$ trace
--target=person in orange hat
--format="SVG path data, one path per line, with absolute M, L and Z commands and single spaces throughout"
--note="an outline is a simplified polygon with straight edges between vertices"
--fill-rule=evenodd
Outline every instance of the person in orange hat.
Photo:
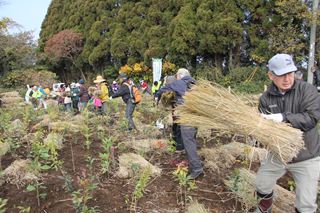
M 109 98 L 109 92 L 108 87 L 106 83 L 106 79 L 105 79 L 101 76 L 99 74 L 93 82 L 98 85 L 97 86 L 98 89 L 101 90 L 101 93 L 99 97 L 101 99 L 102 105 L 102 113 L 104 116 L 107 112 L 107 101 Z

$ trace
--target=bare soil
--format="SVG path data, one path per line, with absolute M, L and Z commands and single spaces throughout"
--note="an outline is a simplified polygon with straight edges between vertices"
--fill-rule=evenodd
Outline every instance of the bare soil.
M 101 175 L 100 170 L 100 165 L 99 154 L 102 150 L 101 145 L 101 141 L 96 134 L 92 138 L 92 143 L 88 151 L 84 145 L 85 138 L 81 135 L 75 136 L 70 136 L 65 138 L 64 146 L 59 152 L 59 159 L 63 161 L 61 168 L 57 170 L 52 169 L 42 174 L 41 182 L 45 188 L 41 188 L 39 194 L 46 193 L 46 197 L 40 198 L 40 206 L 38 202 L 36 191 L 28 192 L 25 187 L 19 187 L 6 183 L 1 186 L 0 193 L 0 197 L 8 200 L 6 207 L 8 213 L 15 213 L 22 212 L 21 207 L 31 207 L 31 212 L 65 213 L 70 212 L 77 212 L 72 201 L 73 201 L 72 192 L 85 189 L 83 182 L 91 180 L 98 185 L 93 191 L 92 198 L 87 202 L 87 206 L 92 207 L 96 207 L 97 212 L 133 212 L 148 213 L 152 212 L 157 213 L 175 213 L 186 212 L 187 207 L 191 200 L 195 200 L 204 205 L 208 212 L 244 212 L 241 203 L 231 191 L 227 189 L 222 181 L 232 174 L 233 168 L 244 167 L 240 162 L 231 169 L 217 173 L 211 172 L 205 168 L 205 175 L 196 180 L 196 189 L 189 191 L 183 191 L 174 177 L 172 173 L 176 170 L 176 163 L 186 159 L 185 154 L 159 151 L 155 151 L 144 153 L 144 158 L 162 169 L 162 175 L 151 179 L 144 191 L 143 197 L 134 206 L 132 200 L 132 195 L 135 188 L 136 179 L 132 178 L 124 179 L 119 178 L 115 174 L 118 168 L 117 158 L 121 153 L 129 151 L 122 148 L 121 143 L 131 138 L 137 138 L 141 137 L 140 133 L 122 132 L 115 142 L 115 159 L 111 164 L 110 172 L 106 175 Z M 232 140 L 228 135 L 216 135 L 213 133 L 210 140 L 203 138 L 198 138 L 199 143 L 199 147 L 212 147 L 226 143 Z M 14 153 L 9 153 L 2 157 L 1 161 L 3 170 L 7 167 L 19 156 L 19 158 L 27 158 L 29 153 L 26 150 L 24 145 Z M 287 186 L 288 176 L 279 181 L 283 186 Z M 87 159 L 88 156 L 95 158 L 90 167 Z M 252 168 L 256 171 L 259 165 L 253 165 Z M 164 135 L 168 137 L 170 130 L 169 128 Z M 71 177 L 68 183 L 66 177 Z

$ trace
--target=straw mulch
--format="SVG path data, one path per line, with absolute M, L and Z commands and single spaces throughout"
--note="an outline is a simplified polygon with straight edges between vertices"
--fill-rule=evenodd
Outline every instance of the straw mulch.
M 25 100 L 21 97 L 17 97 L 19 96 L 15 97 L 4 97 L 0 100 L 2 100 L 2 104 L 7 106 L 10 107 L 14 106 L 15 105 L 23 102 Z
M 224 182 L 230 190 L 234 192 L 242 201 L 245 208 L 248 210 L 256 206 L 257 204 L 257 200 L 254 196 L 255 188 L 256 190 L 255 183 L 256 176 L 254 173 L 247 170 L 241 167 L 234 175 L 234 176 L 227 180 L 224 180 Z M 287 190 L 278 185 L 276 185 L 274 189 L 274 195 L 273 202 L 274 200 L 273 212 L 279 213 L 294 212 L 294 207 L 295 197 L 294 193 Z
M 167 151 L 167 149 L 169 141 L 165 140 L 156 139 L 152 139 L 148 138 L 150 139 L 142 139 L 138 140 L 134 139 L 135 140 L 126 141 L 124 144 L 125 146 L 134 150 L 138 151 L 138 153 L 144 153 L 152 151 L 156 151 L 163 152 Z
M 0 180 L 0 183 L 3 184 L 5 180 L 5 182 L 13 184 L 17 186 L 17 188 L 22 187 L 39 179 L 40 178 L 35 175 L 37 174 L 32 173 L 29 168 L 31 161 L 29 160 L 25 160 L 21 159 L 15 161 L 8 167 L 3 171 L 3 175 Z
M 2 142 L 0 139 L 0 159 L 2 155 L 3 157 L 9 150 L 10 152 L 10 144 L 7 142 Z M 1 162 L 1 158 L 0 161 Z M 1 167 L 1 164 L 0 165 Z
M 267 150 L 260 148 L 253 147 L 249 145 L 237 142 L 235 141 L 218 147 L 212 148 L 202 148 L 199 152 L 200 156 L 204 157 L 204 166 L 213 172 L 219 173 L 221 169 L 223 171 L 232 167 L 239 159 L 243 160 L 247 160 L 251 163 L 258 163 L 265 159 L 267 155 Z
M 150 168 L 151 172 L 151 176 L 155 177 L 161 174 L 161 169 L 154 165 L 153 165 L 141 156 L 137 154 L 133 153 L 126 153 L 119 156 L 119 169 L 117 172 L 117 176 L 121 178 L 124 178 L 133 177 L 135 173 L 134 168 L 139 169 Z
M 209 213 L 209 212 L 205 207 L 203 204 L 199 203 L 197 202 L 199 201 L 191 201 L 190 205 L 187 208 L 187 209 L 186 213 Z
M 46 144 L 52 147 L 53 146 L 57 148 L 58 149 L 62 149 L 63 145 L 63 135 L 59 133 L 51 132 L 51 134 L 50 132 L 44 140 L 43 139 L 44 144 Z
M 225 89 L 218 85 L 214 85 L 207 81 L 201 80 L 184 97 L 185 101 L 183 105 L 178 106 L 177 110 L 179 117 L 178 123 L 185 125 L 205 128 L 208 129 L 215 129 L 220 131 L 251 136 L 264 145 L 267 150 L 271 151 L 281 160 L 285 163 L 290 162 L 304 146 L 303 137 L 303 133 L 298 129 L 293 128 L 284 123 L 277 123 L 273 121 L 264 119 L 256 109 L 245 104 L 242 100 Z
M 12 91 L 10 92 L 0 93 L 0 97 L 2 98 L 15 97 L 19 97 L 20 96 L 18 92 L 16 91 Z

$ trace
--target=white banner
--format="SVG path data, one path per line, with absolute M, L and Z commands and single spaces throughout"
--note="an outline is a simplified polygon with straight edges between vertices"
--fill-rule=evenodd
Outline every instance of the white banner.
M 152 58 L 152 62 L 153 74 L 153 82 L 158 81 L 161 79 L 162 63 L 162 59 L 160 59 Z

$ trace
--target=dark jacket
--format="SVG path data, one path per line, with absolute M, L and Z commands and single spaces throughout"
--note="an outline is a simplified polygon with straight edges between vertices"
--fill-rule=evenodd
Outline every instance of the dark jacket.
M 186 76 L 179 80 L 176 80 L 173 82 L 160 88 L 156 94 L 155 97 L 158 97 L 159 100 L 164 92 L 174 91 L 176 96 L 176 100 L 177 104 L 182 104 L 183 102 L 183 96 L 184 96 L 186 91 L 190 89 L 192 85 L 196 83 L 195 79 L 189 76 Z
M 127 104 L 127 102 L 131 99 L 130 92 L 127 81 L 123 81 L 118 91 L 111 96 L 112 98 L 116 98 L 121 96 L 123 101 Z
M 317 124 L 320 118 L 320 97 L 317 92 L 316 88 L 314 86 L 303 81 L 295 81 L 295 82 L 292 88 L 284 94 L 279 93 L 275 85 L 273 83 L 266 92 L 264 92 L 260 98 L 259 105 L 259 109 L 262 113 L 267 114 L 282 113 L 284 117 L 284 121 L 290 123 L 294 128 L 298 128 L 304 132 L 304 140 L 306 149 L 301 150 L 296 158 L 293 159 L 293 162 L 298 162 L 310 159 L 315 157 L 320 156 L 320 139 L 317 128 Z
M 79 99 L 80 89 L 77 87 L 72 87 L 71 90 L 71 99 L 74 101 L 79 101 Z
M 78 101 L 83 102 L 87 102 L 89 101 L 89 97 L 87 88 L 83 85 L 80 85 L 79 90 L 80 88 L 80 92 L 79 94 L 80 100 Z

